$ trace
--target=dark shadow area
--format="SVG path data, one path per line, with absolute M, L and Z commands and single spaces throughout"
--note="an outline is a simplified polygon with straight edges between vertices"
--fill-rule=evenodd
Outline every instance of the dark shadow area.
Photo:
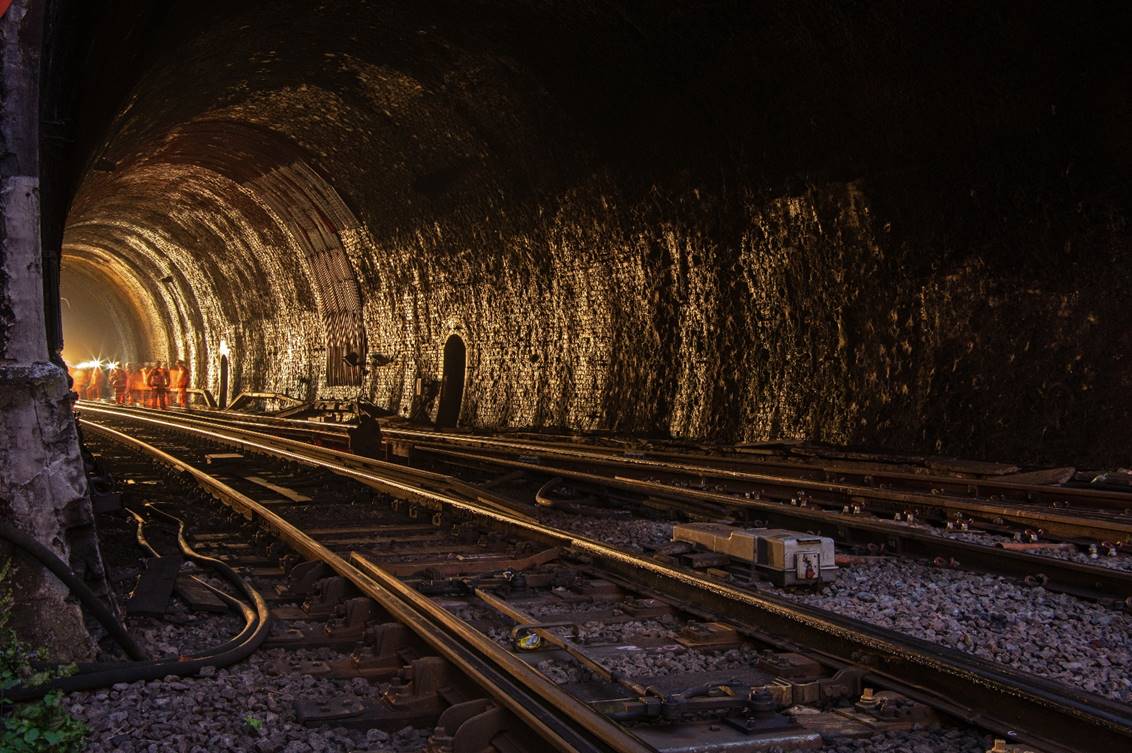
M 445 344 L 443 358 L 443 374 L 436 425 L 441 428 L 450 428 L 458 425 L 464 390 L 466 370 L 466 347 L 462 339 L 457 335 L 450 335 Z

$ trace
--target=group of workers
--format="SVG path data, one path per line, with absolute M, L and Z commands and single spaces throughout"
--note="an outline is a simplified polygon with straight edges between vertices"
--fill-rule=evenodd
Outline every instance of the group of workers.
M 101 365 L 72 369 L 73 388 L 81 398 L 91 400 L 102 399 L 107 384 L 115 402 L 122 405 L 134 404 L 152 408 L 164 409 L 168 407 L 172 391 L 175 404 L 187 408 L 190 373 L 184 361 L 178 359 L 172 368 L 168 368 L 161 361 L 142 364 L 129 363 L 122 366 L 113 363 L 105 376 Z

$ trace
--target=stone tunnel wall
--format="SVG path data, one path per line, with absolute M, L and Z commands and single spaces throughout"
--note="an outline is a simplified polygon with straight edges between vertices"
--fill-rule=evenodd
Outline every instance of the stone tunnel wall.
M 878 3 L 833 9 L 822 3 L 545 3 L 359 4 L 339 0 L 279 17 L 267 4 L 241 3 L 205 20 L 180 3 L 142 46 L 149 62 L 110 119 L 88 116 L 90 151 L 69 219 L 64 255 L 111 269 L 111 277 L 140 297 L 169 340 L 147 342 L 155 358 L 189 355 L 198 382 L 215 387 L 218 340 L 232 344 L 238 388 L 275 390 L 306 399 L 363 393 L 399 414 L 436 414 L 415 395 L 418 378 L 439 378 L 445 339 L 456 332 L 468 342 L 469 373 L 460 421 L 477 427 L 563 427 L 730 441 L 791 437 L 1018 461 L 1128 464 L 1132 341 L 1124 300 L 1130 277 L 1129 192 L 1132 73 L 1116 30 L 1125 22 L 1102 4 L 1022 10 L 975 3 Z M 360 387 L 327 384 L 327 343 L 341 328 L 353 281 L 328 281 L 322 270 L 346 262 L 356 278 L 367 351 L 380 357 Z
M 49 359 L 44 320 L 42 262 L 40 239 L 38 136 L 38 68 L 44 15 L 42 6 L 29 0 L 15 0 L 0 19 L 0 523 L 37 540 L 66 561 L 96 592 L 105 590 L 104 571 L 98 550 L 66 373 Z M 13 565 L 10 578 L 0 584 L 0 592 L 13 598 L 10 625 L 35 648 L 47 648 L 56 659 L 79 660 L 91 658 L 94 647 L 84 625 L 82 611 L 66 586 L 34 559 L 2 537 L 0 541 L 0 562 Z

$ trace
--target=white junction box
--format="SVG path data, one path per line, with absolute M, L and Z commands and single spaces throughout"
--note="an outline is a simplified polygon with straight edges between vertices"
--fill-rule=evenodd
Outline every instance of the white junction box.
M 782 529 L 756 528 L 743 528 L 717 523 L 690 523 L 674 525 L 672 540 L 696 544 L 709 550 L 751 563 L 758 573 L 779 585 L 799 585 L 834 581 L 838 570 L 835 560 L 834 541 L 830 538 Z

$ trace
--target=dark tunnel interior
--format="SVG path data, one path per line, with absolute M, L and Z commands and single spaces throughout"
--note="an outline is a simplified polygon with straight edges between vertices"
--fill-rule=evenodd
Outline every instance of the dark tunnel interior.
M 113 360 L 187 360 L 194 384 L 219 393 L 221 342 L 230 350 L 229 394 L 266 390 L 302 400 L 367 398 L 392 413 L 463 426 L 601 431 L 735 442 L 782 437 L 1019 461 L 1128 464 L 1132 333 L 1128 324 L 1132 79 L 1123 19 L 1102 3 L 1009 5 L 979 2 L 702 2 L 698 0 L 382 2 L 175 2 L 55 0 L 46 37 L 43 167 L 44 240 L 61 276 L 47 283 L 63 319 L 54 343 L 71 363 L 98 356 Z M 445 389 L 446 345 L 454 336 L 466 348 L 462 391 L 453 407 Z

